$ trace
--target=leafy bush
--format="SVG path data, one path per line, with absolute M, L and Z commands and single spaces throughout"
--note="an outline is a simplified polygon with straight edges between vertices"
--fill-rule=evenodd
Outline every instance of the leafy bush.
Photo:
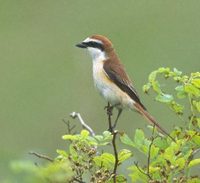
M 70 133 L 63 136 L 63 139 L 69 141 L 69 147 L 65 150 L 57 150 L 58 156 L 50 162 L 38 167 L 33 164 L 27 163 L 13 162 L 12 167 L 18 171 L 22 170 L 30 173 L 26 182 L 56 182 L 60 183 L 69 182 L 108 182 L 106 183 L 116 182 L 120 183 L 127 182 L 127 177 L 118 171 L 118 167 L 126 161 L 132 158 L 135 150 L 139 151 L 146 156 L 147 162 L 146 166 L 140 166 L 138 162 L 132 163 L 130 167 L 126 167 L 132 182 L 139 182 L 164 183 L 172 182 L 176 183 L 185 182 L 191 183 L 200 182 L 200 176 L 192 174 L 192 168 L 200 165 L 200 158 L 197 156 L 200 150 L 200 72 L 192 73 L 189 77 L 176 69 L 172 70 L 168 68 L 160 68 L 149 75 L 149 81 L 143 88 L 144 92 L 148 94 L 151 89 L 156 95 L 156 101 L 166 104 L 170 109 L 180 117 L 184 114 L 190 114 L 183 120 L 187 121 L 187 126 L 176 127 L 171 131 L 170 136 L 174 138 L 175 142 L 169 137 L 164 136 L 157 131 L 154 127 L 149 126 L 152 132 L 151 137 L 147 137 L 141 129 L 136 129 L 134 137 L 129 137 L 126 133 L 117 131 L 111 132 L 106 131 L 99 135 L 95 135 L 91 128 L 86 125 L 80 117 L 81 124 L 88 130 L 82 130 L 79 135 Z M 167 93 L 165 88 L 161 87 L 160 81 L 164 84 L 163 75 L 165 79 L 170 79 L 175 82 L 175 94 Z M 118 147 L 117 138 L 120 139 L 119 143 L 126 145 L 127 148 L 119 150 Z M 180 104 L 181 100 L 190 101 L 184 105 Z M 109 147 L 114 151 L 110 153 Z

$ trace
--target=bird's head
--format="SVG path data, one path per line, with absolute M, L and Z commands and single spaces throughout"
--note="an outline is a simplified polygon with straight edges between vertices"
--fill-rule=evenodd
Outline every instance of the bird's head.
M 111 41 L 107 38 L 105 36 L 99 35 L 94 35 L 85 39 L 85 40 L 78 44 L 76 46 L 80 48 L 86 48 L 89 52 L 92 57 L 93 61 L 94 60 L 104 59 L 108 57 L 109 51 L 110 53 L 113 49 L 113 46 Z

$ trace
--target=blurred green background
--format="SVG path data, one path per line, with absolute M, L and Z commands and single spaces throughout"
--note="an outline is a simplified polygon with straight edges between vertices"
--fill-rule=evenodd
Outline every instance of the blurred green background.
M 0 125 L 0 180 L 10 176 L 9 162 L 15 159 L 32 159 L 27 153 L 32 150 L 55 156 L 55 148 L 65 148 L 65 144 L 60 137 L 68 130 L 62 119 L 69 119 L 69 114 L 73 111 L 80 112 L 85 121 L 98 133 L 108 128 L 105 111 L 103 109 L 106 104 L 94 89 L 92 78 L 92 64 L 91 59 L 84 50 L 77 49 L 74 45 L 92 34 L 102 34 L 108 36 L 112 41 L 121 59 L 141 96 L 142 101 L 163 126 L 169 130 L 176 124 L 183 125 L 174 114 L 169 111 L 167 107 L 155 102 L 152 97 L 143 94 L 142 87 L 147 80 L 148 74 L 155 69 L 162 66 L 176 67 L 186 73 L 199 71 L 200 67 L 200 1 L 194 0 L 169 1 L 153 0 L 102 1 L 92 0 L 77 1 L 71 0 L 20 0 L 16 1 L 10 0 L 0 0 Z M 145 120 L 135 113 L 126 110 L 119 120 L 118 128 L 130 134 L 137 128 L 144 128 L 147 132 Z M 75 125 L 80 126 L 78 122 L 71 120 Z

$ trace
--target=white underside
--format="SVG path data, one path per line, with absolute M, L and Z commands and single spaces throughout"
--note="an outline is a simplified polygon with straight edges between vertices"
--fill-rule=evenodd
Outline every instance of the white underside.
M 134 103 L 134 101 L 124 92 L 116 85 L 108 79 L 108 77 L 105 72 L 103 68 L 103 64 L 106 59 L 106 57 L 104 53 L 102 51 L 101 53 L 99 52 L 95 54 L 93 52 L 91 55 L 91 49 L 90 51 L 91 56 L 92 54 L 93 62 L 93 77 L 95 86 L 99 92 L 104 98 L 106 101 L 111 103 L 111 105 L 115 106 L 118 108 L 129 108 L 133 109 Z

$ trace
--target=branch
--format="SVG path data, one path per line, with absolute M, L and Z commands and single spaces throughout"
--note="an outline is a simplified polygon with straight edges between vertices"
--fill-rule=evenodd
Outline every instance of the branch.
M 112 134 L 113 135 L 112 142 L 113 149 L 115 158 L 115 162 L 113 171 L 112 175 L 113 173 L 113 182 L 115 183 L 117 182 L 116 177 L 117 173 L 117 169 L 119 162 L 117 149 L 116 144 L 116 137 L 118 133 L 118 131 L 113 129 L 115 128 L 112 126 L 111 115 L 112 117 L 113 105 L 112 107 L 108 101 L 108 105 L 104 108 L 107 109 L 108 120 L 109 126 L 109 130 Z
M 151 148 L 153 144 L 154 139 L 153 135 L 155 130 L 155 124 L 154 124 L 151 138 L 151 142 L 149 146 L 148 153 L 147 167 L 147 174 L 149 174 L 150 158 L 151 158 Z
M 148 176 L 149 174 L 150 170 L 149 172 L 150 166 L 151 152 L 151 148 L 153 144 L 153 139 L 154 141 L 153 137 L 152 140 L 149 146 L 148 154 L 147 167 L 147 172 Z
M 39 158 L 47 160 L 51 162 L 55 161 L 51 158 L 45 155 L 34 152 L 29 152 L 29 154 L 34 155 Z
M 117 149 L 116 144 L 116 138 L 118 131 L 115 130 L 113 133 L 112 145 L 113 147 L 115 159 L 115 161 L 113 173 L 113 179 L 114 183 L 116 183 L 116 177 L 117 169 L 119 162 Z
M 81 113 L 72 112 L 70 115 L 73 119 L 78 118 L 80 123 L 81 123 L 82 127 L 86 129 L 90 132 L 91 136 L 95 136 L 95 134 L 91 127 L 86 124 L 82 118 L 80 114 Z
M 155 129 L 155 124 L 154 124 L 151 138 L 151 142 L 149 146 L 148 153 L 147 166 L 147 173 L 149 178 L 152 179 L 150 175 L 150 166 L 151 152 L 151 148 L 153 144 L 153 142 L 155 138 L 153 135 L 154 135 Z
M 73 133 L 72 132 L 76 126 L 76 125 L 71 126 L 70 121 L 68 119 L 67 122 L 64 118 L 63 121 L 67 126 L 67 130 L 68 132 L 66 133 L 71 134 L 75 134 Z

